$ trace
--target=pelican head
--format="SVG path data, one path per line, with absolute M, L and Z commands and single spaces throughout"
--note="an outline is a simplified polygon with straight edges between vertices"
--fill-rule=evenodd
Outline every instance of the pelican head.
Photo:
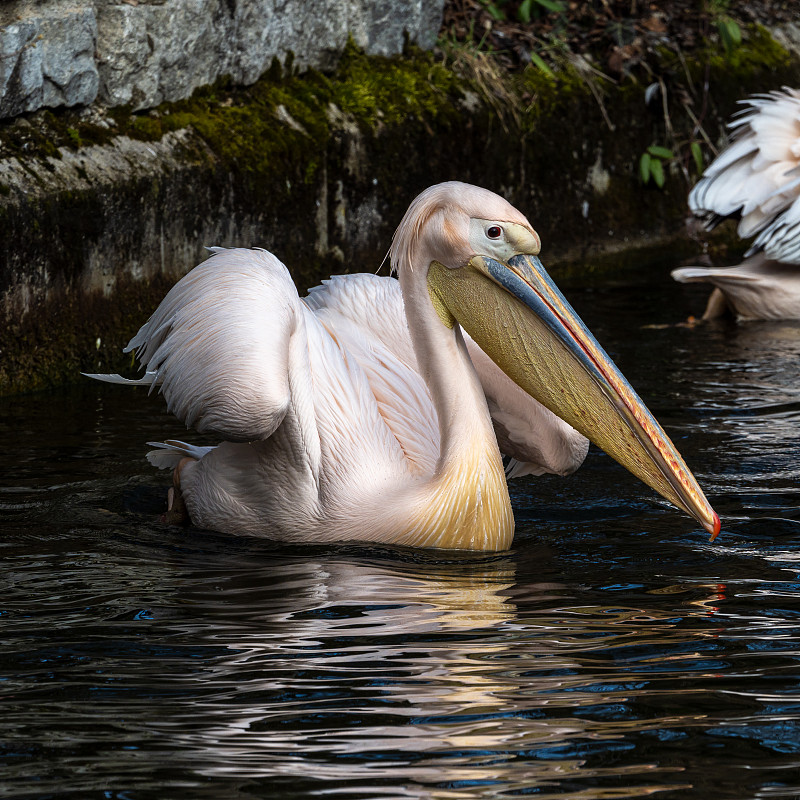
M 721 523 L 687 466 L 657 421 L 557 288 L 539 260 L 540 238 L 526 218 L 506 201 L 490 191 L 452 181 L 429 188 L 413 201 L 395 234 L 390 257 L 406 294 L 427 292 L 441 324 L 449 328 L 462 326 L 486 353 L 521 388 L 608 453 L 612 457 L 680 509 L 695 518 L 715 538 Z

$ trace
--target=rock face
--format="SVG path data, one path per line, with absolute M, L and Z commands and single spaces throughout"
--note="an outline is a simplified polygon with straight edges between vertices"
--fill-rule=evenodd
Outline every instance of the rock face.
M 94 8 L 76 3 L 53 2 L 31 7 L 31 3 L 9 3 L 0 10 L 0 116 L 8 117 L 46 107 L 92 103 L 98 94 L 99 76 L 95 54 L 97 43 L 97 22 Z
M 284 62 L 291 51 L 300 67 L 331 68 L 350 36 L 369 54 L 390 55 L 401 52 L 406 38 L 424 48 L 431 47 L 439 30 L 444 0 L 396 0 L 390 4 L 364 0 L 240 0 L 13 0 L 0 6 L 0 119 L 45 107 L 86 105 L 97 102 L 110 106 L 129 105 L 138 110 L 187 97 L 196 89 L 226 75 L 245 86 L 255 81 L 276 57 Z

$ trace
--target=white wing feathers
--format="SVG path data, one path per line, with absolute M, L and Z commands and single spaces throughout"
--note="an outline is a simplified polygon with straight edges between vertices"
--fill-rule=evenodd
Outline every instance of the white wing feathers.
M 769 259 L 789 263 L 800 263 L 800 92 L 785 87 L 781 90 L 753 97 L 741 102 L 749 107 L 730 123 L 733 141 L 708 168 L 689 196 L 689 207 L 710 229 L 725 217 L 741 214 L 738 232 L 743 239 L 758 234 L 747 256 L 763 249 Z
M 348 323 L 363 336 L 368 333 L 370 341 L 378 342 L 394 353 L 397 358 L 417 372 L 417 362 L 409 335 L 401 291 L 398 280 L 368 274 L 356 274 L 343 276 L 333 276 L 311 289 L 305 301 L 319 319 Z
M 409 336 L 398 281 L 365 274 L 345 276 L 334 276 L 311 290 L 305 300 L 311 310 L 348 358 L 354 359 L 366 377 L 382 418 L 400 445 L 412 471 L 421 474 L 433 473 L 440 450 L 440 437 L 436 413 L 427 387 L 417 371 L 416 360 Z
M 148 372 L 138 383 L 160 385 L 170 411 L 187 425 L 234 442 L 262 440 L 270 436 L 282 421 L 289 405 L 288 362 L 289 341 L 295 329 L 300 303 L 296 290 L 284 266 L 267 251 L 215 249 L 213 255 L 178 282 L 128 345 L 126 352 L 134 350 Z
M 160 380 L 158 374 L 154 372 L 147 372 L 141 378 L 135 379 L 126 378 L 117 374 L 81 373 L 83 376 L 103 382 L 133 386 L 147 386 L 151 387 L 151 391 L 156 386 L 160 385 Z
M 147 373 L 134 381 L 114 375 L 92 375 L 102 380 L 161 388 L 171 412 L 187 425 L 234 443 L 267 440 L 289 414 L 299 424 L 294 445 L 307 452 L 309 464 L 320 464 L 320 447 L 336 441 L 338 450 L 331 463 L 385 462 L 400 467 L 399 456 L 412 473 L 431 474 L 441 451 L 438 421 L 428 388 L 420 376 L 407 325 L 398 281 L 365 274 L 332 277 L 301 301 L 286 267 L 267 251 L 214 248 L 212 256 L 179 280 L 125 350 L 135 350 Z M 524 463 L 512 465 L 511 476 L 548 472 L 567 475 L 582 463 L 588 447 L 587 440 L 519 389 L 465 334 L 465 339 L 485 391 L 503 452 Z M 189 452 L 191 445 L 170 441 L 147 455 L 156 466 L 173 467 L 185 456 L 202 457 L 206 452 Z M 335 403 L 318 404 L 317 392 Z
M 356 355 L 369 380 L 388 425 L 400 442 L 409 460 L 422 467 L 434 465 L 439 451 L 439 429 L 427 387 L 419 376 L 416 359 L 408 330 L 399 281 L 367 274 L 334 277 L 311 290 L 306 302 L 343 348 Z M 464 331 L 464 338 L 486 395 L 501 451 L 516 460 L 508 472 L 509 477 L 550 473 L 566 475 L 578 468 L 585 458 L 588 448 L 588 440 L 529 396 L 501 371 Z M 419 408 L 429 409 L 423 420 L 417 417 Z M 384 359 L 395 364 L 391 371 L 384 365 Z
M 160 469 L 174 469 L 183 458 L 189 457 L 199 460 L 213 450 L 214 446 L 198 446 L 175 440 L 167 440 L 163 442 L 147 442 L 148 445 L 156 448 L 145 455 L 150 464 Z

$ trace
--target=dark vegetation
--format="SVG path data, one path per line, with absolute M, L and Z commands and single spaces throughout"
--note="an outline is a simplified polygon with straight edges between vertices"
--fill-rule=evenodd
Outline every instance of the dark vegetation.
M 748 92 L 780 87 L 781 80 L 792 80 L 796 73 L 788 53 L 775 42 L 767 28 L 797 20 L 797 0 L 668 0 L 661 2 L 629 0 L 447 0 L 440 45 L 456 67 L 472 75 L 490 97 L 516 76 L 528 76 L 528 80 L 516 81 L 523 106 L 539 107 L 545 78 L 561 90 L 570 79 L 579 78 L 601 106 L 608 95 L 642 93 L 650 113 L 662 115 L 663 129 L 659 140 L 642 151 L 639 164 L 642 181 L 664 187 L 667 166 L 678 167 L 687 185 L 693 183 L 718 144 L 719 123 Z M 604 111 L 604 121 L 609 129 L 625 120 L 614 120 Z
M 771 26 L 797 20 L 797 0 L 661 0 L 655 3 L 644 0 L 593 0 L 581 2 L 574 0 L 446 0 L 442 36 L 492 52 L 505 68 L 512 70 L 523 68 L 531 63 L 554 66 L 565 53 L 590 58 L 597 68 L 613 78 L 657 74 L 661 50 L 665 48 L 690 54 L 716 41 L 732 53 L 741 41 L 742 30 L 754 26 Z

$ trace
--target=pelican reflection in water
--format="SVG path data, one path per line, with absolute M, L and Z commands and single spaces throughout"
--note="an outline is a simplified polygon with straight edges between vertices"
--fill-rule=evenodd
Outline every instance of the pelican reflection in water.
M 714 601 L 716 585 L 690 584 L 663 587 L 663 598 L 632 606 L 608 596 L 609 605 L 587 605 L 586 587 L 531 579 L 528 571 L 557 575 L 559 555 L 536 543 L 526 550 L 527 568 L 517 554 L 458 554 L 446 560 L 439 555 L 336 552 L 276 555 L 259 544 L 215 553 L 206 540 L 189 558 L 180 550 L 145 565 L 149 580 L 159 580 L 173 591 L 173 609 L 155 610 L 178 642 L 192 642 L 190 662 L 172 675 L 154 671 L 148 688 L 170 689 L 163 714 L 140 702 L 131 707 L 129 725 L 170 738 L 174 762 L 205 778 L 285 778 L 333 791 L 354 797 L 356 784 L 378 797 L 456 797 L 446 789 L 451 781 L 485 781 L 504 790 L 552 789 L 554 782 L 619 775 L 620 763 L 590 756 L 594 746 L 638 745 L 642 731 L 679 730 L 708 724 L 705 704 L 649 708 L 647 698 L 662 697 L 664 680 L 685 685 L 694 674 L 693 695 L 713 704 L 720 678 L 717 670 L 686 673 L 687 666 L 707 657 L 708 644 L 719 634 L 719 622 L 702 600 Z M 684 765 L 660 766 L 645 748 L 626 763 L 626 774 L 636 777 L 630 796 L 639 797 L 683 781 Z M 640 695 L 649 713 L 634 713 Z
M 450 182 L 428 188 L 413 201 L 395 233 L 390 258 L 400 280 L 362 275 L 337 277 L 301 300 L 286 267 L 265 250 L 221 249 L 179 281 L 129 344 L 147 370 L 135 383 L 160 387 L 172 412 L 188 426 L 224 439 L 216 448 L 169 441 L 150 454 L 152 464 L 174 469 L 173 514 L 185 508 L 193 524 L 227 533 L 263 536 L 286 542 L 367 541 L 416 546 L 484 550 L 506 550 L 513 540 L 514 522 L 499 445 L 517 461 L 512 472 L 570 472 L 582 462 L 586 445 L 572 426 L 716 536 L 721 523 L 672 443 L 548 276 L 539 259 L 540 239 L 524 215 L 495 193 L 462 183 Z M 119 376 L 94 376 L 123 383 Z

